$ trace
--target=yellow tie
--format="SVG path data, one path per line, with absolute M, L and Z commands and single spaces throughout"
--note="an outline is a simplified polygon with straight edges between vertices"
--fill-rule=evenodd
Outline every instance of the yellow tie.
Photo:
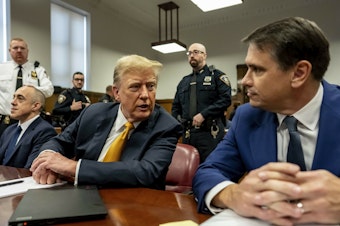
M 128 138 L 129 131 L 134 128 L 134 126 L 131 122 L 127 122 L 126 124 L 125 122 L 125 128 L 123 132 L 113 141 L 109 148 L 107 153 L 104 158 L 103 162 L 110 162 L 117 161 L 120 159 L 121 153 L 123 149 L 124 145 Z

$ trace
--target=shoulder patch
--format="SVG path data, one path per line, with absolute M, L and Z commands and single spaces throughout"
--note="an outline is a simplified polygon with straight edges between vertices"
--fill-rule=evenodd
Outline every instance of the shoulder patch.
M 230 86 L 230 82 L 227 75 L 223 74 L 218 78 L 228 86 Z
M 59 104 L 63 103 L 66 99 L 66 96 L 62 94 L 61 93 L 58 97 L 58 102 Z

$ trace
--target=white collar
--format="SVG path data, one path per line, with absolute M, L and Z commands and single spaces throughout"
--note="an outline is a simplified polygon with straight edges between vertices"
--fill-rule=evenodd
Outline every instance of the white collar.
M 315 129 L 318 123 L 319 119 L 321 106 L 323 97 L 324 89 L 321 83 L 320 84 L 318 90 L 315 96 L 304 106 L 299 110 L 292 115 L 302 124 L 307 128 L 311 130 Z M 286 115 L 281 114 L 277 113 L 277 116 L 279 121 L 279 125 L 281 125 Z

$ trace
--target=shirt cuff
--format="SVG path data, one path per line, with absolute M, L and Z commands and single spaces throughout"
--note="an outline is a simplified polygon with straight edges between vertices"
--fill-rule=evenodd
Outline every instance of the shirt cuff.
M 82 159 L 79 159 L 77 163 L 76 169 L 74 182 L 74 186 L 77 186 L 78 184 L 78 174 L 81 162 Z
M 206 196 L 205 197 L 205 203 L 207 207 L 210 211 L 211 213 L 216 214 L 222 211 L 224 209 L 217 207 L 213 206 L 211 202 L 212 202 L 213 198 L 221 191 L 228 186 L 232 184 L 234 184 L 234 182 L 228 181 L 223 181 L 215 186 L 210 190 L 208 192 Z

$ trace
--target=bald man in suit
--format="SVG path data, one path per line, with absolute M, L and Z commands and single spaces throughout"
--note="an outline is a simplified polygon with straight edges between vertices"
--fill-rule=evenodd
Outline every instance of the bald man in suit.
M 18 123 L 13 124 L 6 129 L 0 140 L 0 161 L 2 165 L 12 166 L 19 168 L 30 168 L 32 161 L 38 156 L 41 145 L 57 134 L 53 126 L 42 118 L 41 119 L 40 114 L 45 102 L 44 94 L 34 86 L 26 85 L 16 90 L 11 104 L 12 106 L 10 116 L 13 119 L 18 120 Z M 15 145 L 14 149 L 10 147 L 11 141 L 19 125 L 21 127 L 21 131 Z

